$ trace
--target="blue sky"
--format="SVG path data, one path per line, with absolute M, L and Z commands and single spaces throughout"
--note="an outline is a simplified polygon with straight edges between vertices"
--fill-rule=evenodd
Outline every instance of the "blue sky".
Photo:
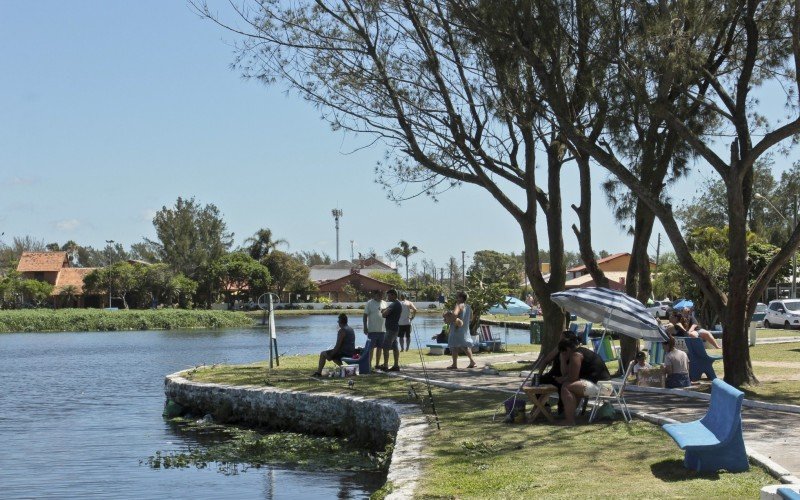
M 335 234 L 331 208 L 342 208 L 340 256 L 349 259 L 351 239 L 357 252 L 375 249 L 380 255 L 403 239 L 425 250 L 421 256 L 444 266 L 449 257 L 484 249 L 519 252 L 522 248 L 520 231 L 513 220 L 486 192 L 470 186 L 446 192 L 437 203 L 422 196 L 396 206 L 374 181 L 374 167 L 383 152 L 379 147 L 350 153 L 368 141 L 332 132 L 309 103 L 286 93 L 281 83 L 271 87 L 243 80 L 229 66 L 233 59 L 232 36 L 196 16 L 183 1 L 52 1 L 20 2 L 0 1 L 0 228 L 5 244 L 15 236 L 30 235 L 45 242 L 74 240 L 81 244 L 102 247 L 110 238 L 126 246 L 155 236 L 151 221 L 155 211 L 182 196 L 218 206 L 238 244 L 263 226 L 290 242 L 289 251 L 316 250 L 335 256 Z M 597 186 L 593 203 L 595 250 L 628 251 L 631 240 L 616 226 Z M 578 202 L 577 170 L 569 166 L 564 173 L 565 207 Z M 568 208 L 564 227 L 567 250 L 578 248 L 570 226 L 576 220 Z M 699 166 L 689 186 L 711 175 L 709 167 Z M 593 175 L 598 186 L 606 177 L 599 169 Z

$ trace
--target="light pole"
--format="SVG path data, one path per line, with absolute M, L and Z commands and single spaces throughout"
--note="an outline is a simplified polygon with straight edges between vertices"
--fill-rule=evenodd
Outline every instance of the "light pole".
M 462 285 L 466 287 L 465 274 L 465 251 L 461 250 L 462 256 Z
M 793 212 L 793 221 L 790 226 L 789 221 L 773 203 L 767 198 L 759 193 L 754 193 L 754 198 L 766 201 L 769 205 L 786 223 L 789 228 L 788 234 L 790 238 L 792 233 L 797 225 L 797 196 L 794 197 Z M 792 255 L 792 278 L 790 294 L 791 298 L 796 298 L 796 248 Z M 778 294 L 776 290 L 776 299 Z
M 336 238 L 336 261 L 339 262 L 339 221 L 343 214 L 343 210 L 336 208 L 331 212 L 335 220 Z

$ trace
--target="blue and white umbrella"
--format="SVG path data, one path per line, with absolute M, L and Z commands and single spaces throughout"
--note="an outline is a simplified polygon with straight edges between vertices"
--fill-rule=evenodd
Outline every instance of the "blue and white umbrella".
M 639 301 L 621 292 L 605 288 L 578 288 L 552 294 L 550 298 L 567 311 L 587 320 L 604 325 L 606 329 L 631 337 L 650 341 L 665 342 L 668 337 L 659 321 L 655 319 Z

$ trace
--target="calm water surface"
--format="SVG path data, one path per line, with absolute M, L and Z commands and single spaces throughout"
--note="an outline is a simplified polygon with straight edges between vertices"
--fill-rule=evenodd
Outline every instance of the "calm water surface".
M 339 472 L 306 472 L 284 467 L 255 468 L 236 475 L 224 475 L 212 469 L 180 469 L 154 470 L 138 463 L 158 451 L 182 451 L 198 444 L 192 437 L 178 434 L 161 417 L 164 402 L 163 385 L 164 375 L 200 364 L 225 363 L 248 363 L 265 359 L 268 345 L 264 328 L 217 330 L 0 334 L 0 498 L 188 498 L 365 498 L 384 482 L 382 475 Z M 276 319 L 279 347 L 281 354 L 307 354 L 327 348 L 335 341 L 336 316 L 306 316 Z M 419 317 L 415 325 L 422 345 L 442 326 L 438 317 Z M 510 331 L 509 343 L 527 343 L 527 331 Z M 358 334 L 356 343 L 363 343 L 359 316 L 350 316 Z

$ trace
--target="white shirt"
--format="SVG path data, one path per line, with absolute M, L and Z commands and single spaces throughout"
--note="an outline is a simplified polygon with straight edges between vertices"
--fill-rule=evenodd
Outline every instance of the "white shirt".
M 380 332 L 385 332 L 385 320 L 381 314 L 381 310 L 387 307 L 385 301 L 377 301 L 371 298 L 365 305 L 364 315 L 367 317 L 367 333 Z
M 633 372 L 635 376 L 637 374 L 639 370 L 652 368 L 652 366 L 647 362 L 646 362 L 642 365 L 638 364 L 640 363 L 635 363 L 633 367 Z
M 401 303 L 401 314 L 399 320 L 399 325 L 405 326 L 410 325 L 410 309 L 409 304 L 411 303 L 407 300 L 403 300 Z

